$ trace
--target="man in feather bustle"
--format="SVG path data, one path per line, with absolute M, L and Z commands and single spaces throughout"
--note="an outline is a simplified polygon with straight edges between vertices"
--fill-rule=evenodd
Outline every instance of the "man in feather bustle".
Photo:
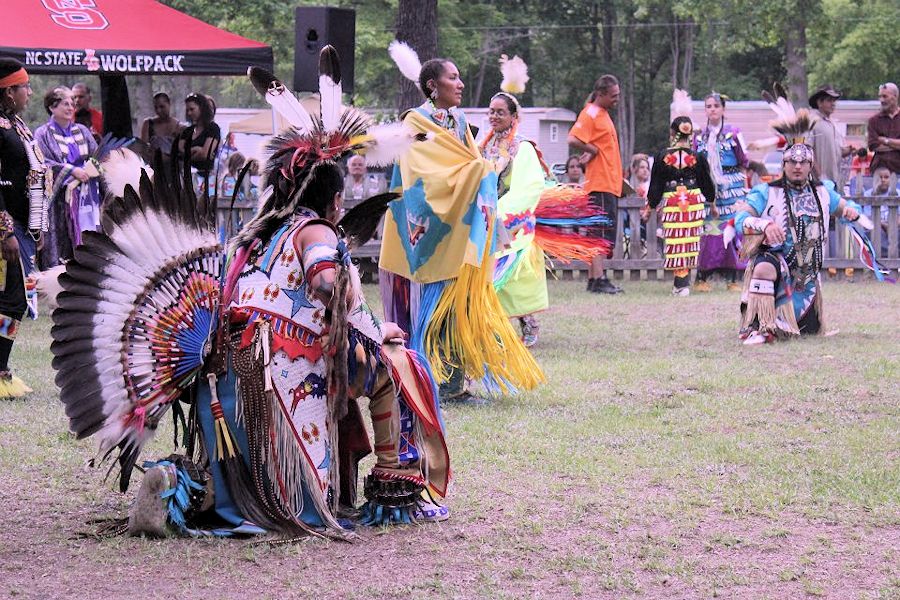
M 777 339 L 826 332 L 823 310 L 822 285 L 819 274 L 828 233 L 829 218 L 833 216 L 848 225 L 860 219 L 860 207 L 855 203 L 844 199 L 835 191 L 833 182 L 815 178 L 812 169 L 814 153 L 807 141 L 813 121 L 805 109 L 794 111 L 781 86 L 776 86 L 776 98 L 767 93 L 763 94 L 779 118 L 770 125 L 788 141 L 783 156 L 783 172 L 778 180 L 754 187 L 735 217 L 735 228 L 744 234 L 742 253 L 749 261 L 745 276 L 741 304 L 742 317 L 740 337 L 746 345 L 763 344 Z
M 60 308 L 54 313 L 54 361 L 72 429 L 81 437 L 98 432 L 105 454 L 119 447 L 123 489 L 139 452 L 168 407 L 190 398 L 192 428 L 203 452 L 150 465 L 131 520 L 132 531 L 159 531 L 140 512 L 163 514 L 176 531 L 192 535 L 276 534 L 283 539 L 310 535 L 349 540 L 348 517 L 365 525 L 443 520 L 450 515 L 443 502 L 451 478 L 435 383 L 423 358 L 403 345 L 405 334 L 394 324 L 381 322 L 366 305 L 348 249 L 370 237 L 393 195 L 386 194 L 367 200 L 334 225 L 342 207 L 343 178 L 337 162 L 352 152 L 365 153 L 370 164 L 390 164 L 415 138 L 399 125 L 374 126 L 366 113 L 342 106 L 337 54 L 328 46 L 320 55 L 322 116 L 311 116 L 277 78 L 260 69 L 250 69 L 252 84 L 293 126 L 272 140 L 259 212 L 233 240 L 226 259 L 217 243 L 205 199 L 193 203 L 191 185 L 184 176 L 173 187 L 161 171 L 128 186 L 106 211 L 105 234 L 89 235 L 61 280 Z M 85 346 L 102 353 L 93 342 L 104 332 L 123 331 L 126 346 L 96 358 L 98 377 L 79 386 L 72 376 Z M 356 399 L 367 395 L 374 434 L 375 465 L 365 480 L 366 504 L 356 510 L 357 462 L 372 450 Z M 217 518 L 228 526 L 202 529 L 193 513 L 203 496 L 204 471 L 193 467 L 208 461 Z M 98 311 L 133 288 L 139 298 L 121 319 Z M 97 274 L 124 276 L 134 267 L 153 276 L 148 280 L 139 272 L 122 292 Z M 81 342 L 82 329 L 71 318 L 92 309 L 93 328 Z M 139 248 L 127 234 L 140 230 L 151 232 Z M 160 251 L 152 261 L 145 254 L 158 246 Z M 161 494 L 167 511 L 158 513 Z
M 2 253 L 0 264 L 0 399 L 20 397 L 32 391 L 20 379 L 11 374 L 8 362 L 21 319 L 30 311 L 36 314 L 28 300 L 30 283 L 27 278 L 33 270 L 36 241 L 47 227 L 47 198 L 51 179 L 32 133 L 19 115 L 24 111 L 32 94 L 28 73 L 18 60 L 0 57 L 0 249 Z

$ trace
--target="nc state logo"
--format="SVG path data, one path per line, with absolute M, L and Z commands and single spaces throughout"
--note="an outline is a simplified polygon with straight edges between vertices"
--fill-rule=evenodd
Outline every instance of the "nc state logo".
M 110 24 L 101 11 L 96 9 L 96 3 L 92 0 L 42 0 L 43 6 L 50 11 L 52 20 L 58 25 L 67 29 L 86 30 L 105 30 Z

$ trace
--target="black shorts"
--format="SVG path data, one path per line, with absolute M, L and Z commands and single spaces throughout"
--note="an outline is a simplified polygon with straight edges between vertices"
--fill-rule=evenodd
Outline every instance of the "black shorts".
M 602 237 L 614 245 L 617 225 L 617 207 L 618 199 L 616 195 L 610 192 L 589 192 L 590 203 L 602 209 L 612 222 L 612 226 L 608 228 L 603 228 L 599 231 Z

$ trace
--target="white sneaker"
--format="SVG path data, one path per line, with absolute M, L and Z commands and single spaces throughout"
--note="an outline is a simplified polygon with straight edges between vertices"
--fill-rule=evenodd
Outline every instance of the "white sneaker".
M 672 295 L 675 296 L 685 297 L 690 295 L 690 287 L 684 287 L 682 288 L 673 288 Z

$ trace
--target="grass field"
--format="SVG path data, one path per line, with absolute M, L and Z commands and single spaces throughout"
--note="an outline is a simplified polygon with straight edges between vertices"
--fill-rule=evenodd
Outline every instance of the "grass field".
M 75 441 L 69 432 L 51 379 L 48 318 L 24 324 L 12 359 L 14 369 L 36 389 L 26 401 L 0 401 L 0 595 L 41 598 L 724 598 L 900 598 L 900 285 L 826 283 L 826 317 L 839 334 L 772 346 L 744 348 L 736 340 L 737 295 L 722 291 L 672 299 L 667 283 L 624 283 L 627 294 L 606 298 L 584 293 L 581 282 L 551 282 L 551 309 L 541 317 L 541 340 L 534 351 L 550 382 L 537 390 L 480 407 L 450 407 L 444 411 L 455 476 L 450 521 L 440 525 L 363 531 L 355 545 L 312 540 L 285 546 L 251 546 L 239 541 L 116 538 L 100 542 L 76 537 L 89 519 L 124 514 L 129 501 L 103 482 L 104 471 L 83 466 L 96 450 L 92 440 Z M 158 436 L 152 454 L 158 457 L 171 450 L 171 430 Z

